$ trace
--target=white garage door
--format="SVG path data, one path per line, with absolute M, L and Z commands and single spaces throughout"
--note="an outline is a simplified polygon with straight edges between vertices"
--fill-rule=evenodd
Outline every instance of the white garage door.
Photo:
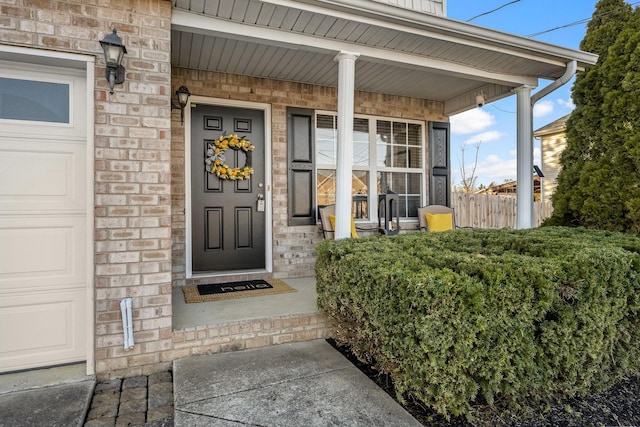
M 86 79 L 81 71 L 0 61 L 0 372 L 86 360 L 88 270 L 87 195 L 86 93 Z

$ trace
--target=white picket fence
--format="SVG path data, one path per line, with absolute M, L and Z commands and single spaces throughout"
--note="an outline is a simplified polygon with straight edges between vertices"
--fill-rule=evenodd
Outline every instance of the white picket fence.
M 481 194 L 473 194 L 454 192 L 452 194 L 451 206 L 455 211 L 456 225 L 463 227 L 486 228 L 507 228 L 516 229 L 517 220 L 516 197 Z M 553 210 L 551 202 L 539 202 L 534 202 L 534 219 L 533 226 L 537 227 L 541 224 L 543 220 L 551 216 Z

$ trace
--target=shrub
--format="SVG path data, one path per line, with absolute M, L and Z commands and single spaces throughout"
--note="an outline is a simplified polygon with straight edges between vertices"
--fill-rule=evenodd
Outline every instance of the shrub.
M 541 401 L 551 396 L 561 397 L 578 396 L 605 388 L 614 381 L 640 369 L 640 286 L 638 280 L 640 268 L 640 239 L 624 234 L 554 227 L 520 231 L 465 229 L 442 233 L 417 233 L 322 242 L 319 246 L 316 267 L 318 305 L 332 320 L 337 340 L 349 346 L 357 356 L 393 378 L 398 398 L 416 398 L 445 416 L 471 415 L 472 405 L 482 401 L 492 405 L 497 400 L 508 408 L 516 408 L 524 402 Z

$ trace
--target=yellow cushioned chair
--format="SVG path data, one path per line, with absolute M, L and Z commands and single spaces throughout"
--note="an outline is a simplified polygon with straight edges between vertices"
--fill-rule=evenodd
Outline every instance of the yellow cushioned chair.
M 351 237 L 354 238 L 358 238 L 358 236 L 355 224 L 353 217 L 351 219 Z M 335 230 L 335 215 L 329 215 L 329 219 L 331 226 L 332 230 Z
M 455 221 L 455 216 L 453 208 L 441 205 L 428 205 L 418 209 L 419 229 L 431 232 L 436 232 L 452 230 L 456 228 Z
M 335 204 L 324 206 L 319 208 L 319 211 L 322 229 L 325 239 L 335 239 Z M 353 217 L 351 219 L 351 237 L 358 238 L 357 230 L 355 224 Z

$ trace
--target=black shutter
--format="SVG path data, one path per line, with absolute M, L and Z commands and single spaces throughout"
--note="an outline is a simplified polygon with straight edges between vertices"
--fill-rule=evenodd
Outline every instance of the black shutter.
M 434 204 L 450 206 L 451 181 L 450 166 L 450 125 L 446 122 L 429 122 L 430 170 L 429 204 Z
M 296 108 L 287 108 L 288 180 L 288 226 L 305 225 L 312 225 L 316 223 L 315 208 L 315 194 L 316 190 L 314 168 L 315 150 L 315 118 L 313 110 Z

